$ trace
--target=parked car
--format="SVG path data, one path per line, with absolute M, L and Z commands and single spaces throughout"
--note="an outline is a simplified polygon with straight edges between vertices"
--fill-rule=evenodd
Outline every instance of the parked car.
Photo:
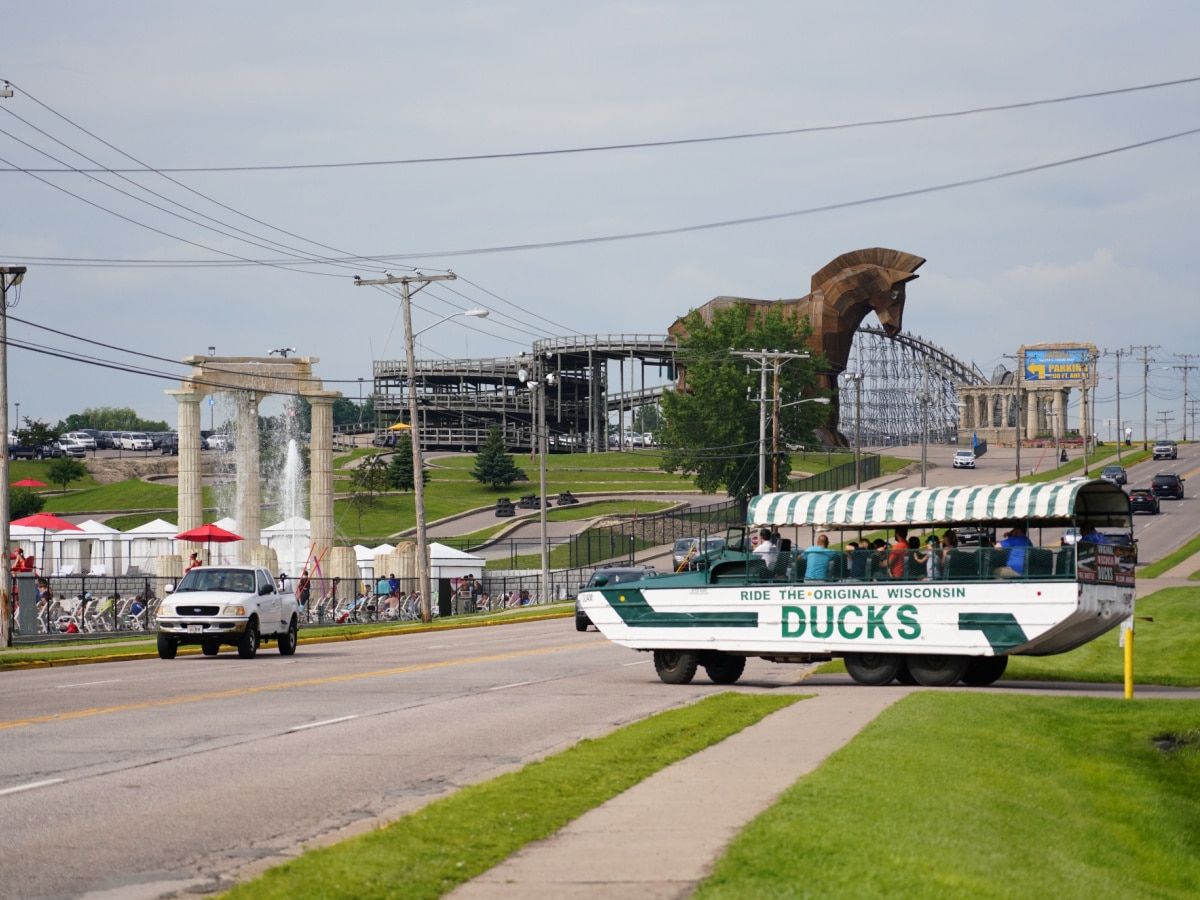
M 153 449 L 153 444 L 149 437 L 143 432 L 122 432 L 120 438 L 120 448 L 124 450 L 139 450 L 148 451 Z
M 33 459 L 37 454 L 35 448 L 28 445 L 10 441 L 9 446 L 9 457 L 12 459 Z
M 97 446 L 95 439 L 90 433 L 78 430 L 67 433 L 60 438 L 60 442 L 64 438 L 77 442 L 83 446 L 85 450 L 95 450 Z
M 81 442 L 78 439 L 65 435 L 59 438 L 58 443 L 64 455 L 76 458 L 85 458 L 88 448 Z
M 159 449 L 162 455 L 179 455 L 179 449 L 178 434 L 173 432 L 162 433 Z
M 1124 486 L 1127 482 L 1127 473 L 1124 467 L 1117 465 L 1110 465 L 1103 468 L 1100 478 L 1119 486 Z
M 961 449 L 954 452 L 953 460 L 953 468 L 976 468 L 976 456 L 973 450 L 967 449 Z
M 60 444 L 56 441 L 52 441 L 44 444 L 39 447 L 35 455 L 37 459 L 53 459 L 62 457 L 64 452 Z
M 1135 513 L 1140 512 L 1145 512 L 1157 515 L 1160 511 L 1160 502 L 1158 497 L 1150 487 L 1132 488 L 1129 492 L 1131 511 Z
M 211 434 L 207 440 L 207 448 L 222 451 L 229 451 L 234 449 L 234 441 L 231 435 L 225 434 Z
M 594 572 L 587 583 L 581 586 L 580 592 L 605 584 L 617 584 L 628 583 L 654 577 L 658 574 L 654 567 L 607 567 L 598 569 Z M 575 603 L 575 623 L 577 631 L 586 631 L 591 622 L 586 613 L 581 608 L 577 597 Z
M 1170 459 L 1177 459 L 1178 452 L 1176 443 L 1171 440 L 1161 440 L 1156 442 L 1153 448 L 1153 460 Z
M 96 436 L 97 449 L 117 449 L 117 436 L 114 432 L 108 431 L 99 431 Z
M 1159 498 L 1168 497 L 1175 499 L 1183 499 L 1184 495 L 1183 483 L 1184 479 L 1175 473 L 1158 473 L 1153 478 L 1151 488 L 1154 494 Z

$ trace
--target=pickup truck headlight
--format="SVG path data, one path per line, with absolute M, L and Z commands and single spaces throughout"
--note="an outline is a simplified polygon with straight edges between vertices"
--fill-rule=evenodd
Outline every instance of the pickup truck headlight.
M 173 605 L 164 603 L 160 605 L 159 611 L 158 615 L 169 617 L 175 615 L 175 609 Z
M 239 605 L 225 606 L 222 614 L 226 616 L 242 616 L 246 615 L 246 607 Z

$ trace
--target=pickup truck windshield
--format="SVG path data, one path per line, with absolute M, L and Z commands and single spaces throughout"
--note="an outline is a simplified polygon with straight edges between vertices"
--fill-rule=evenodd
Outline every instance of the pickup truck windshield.
M 176 593 L 202 591 L 221 591 L 239 593 L 254 593 L 254 573 L 241 570 L 228 570 L 201 567 L 186 573 L 176 589 Z

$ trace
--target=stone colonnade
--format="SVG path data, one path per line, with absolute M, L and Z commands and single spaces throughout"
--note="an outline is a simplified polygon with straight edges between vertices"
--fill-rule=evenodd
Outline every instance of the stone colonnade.
M 1022 440 L 1044 435 L 1062 438 L 1068 430 L 1066 418 L 1071 387 L 1060 385 L 960 385 L 955 386 L 961 410 L 959 430 L 959 443 L 969 442 L 973 436 L 1000 443 L 1013 441 L 1018 395 L 1023 422 L 1020 431 Z M 1080 434 L 1087 434 L 1086 411 L 1081 407 L 1078 428 Z
M 310 521 L 313 558 L 322 558 L 332 546 L 334 525 L 333 506 L 332 405 L 340 392 L 324 390 L 311 371 L 316 358 L 262 358 L 195 356 L 183 360 L 193 366 L 192 374 L 183 380 L 181 389 L 166 391 L 178 402 L 178 431 L 179 443 L 178 526 L 181 533 L 203 525 L 201 447 L 201 402 L 212 393 L 231 392 L 236 402 L 236 516 L 240 535 L 244 540 L 238 544 L 238 562 L 250 565 L 261 540 L 261 504 L 259 462 L 259 402 L 269 394 L 301 395 L 311 403 L 310 478 Z

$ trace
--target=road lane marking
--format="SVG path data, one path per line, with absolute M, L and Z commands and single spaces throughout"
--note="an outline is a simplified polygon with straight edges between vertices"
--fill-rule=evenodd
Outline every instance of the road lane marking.
M 289 733 L 330 725 L 352 720 L 358 718 L 357 714 L 340 717 L 297 726 L 287 729 Z
M 533 682 L 527 681 L 519 682 L 496 686 L 488 689 L 488 691 L 496 691 L 533 684 Z
M 107 680 L 63 685 L 56 686 L 56 689 L 65 689 L 82 687 L 106 684 L 119 683 L 121 679 L 111 679 Z
M 60 783 L 65 779 L 50 779 L 17 786 L 5 789 L 0 789 L 0 796 L 18 793 L 24 791 L 31 790 Z
M 589 642 L 456 660 L 443 661 L 361 673 L 310 679 L 171 698 L 80 710 L 4 721 L 0 721 L 0 730 L 78 719 L 114 713 L 159 708 L 206 700 L 225 699 L 262 693 L 390 676 L 470 664 L 521 658 L 540 654 L 608 646 L 603 644 Z

